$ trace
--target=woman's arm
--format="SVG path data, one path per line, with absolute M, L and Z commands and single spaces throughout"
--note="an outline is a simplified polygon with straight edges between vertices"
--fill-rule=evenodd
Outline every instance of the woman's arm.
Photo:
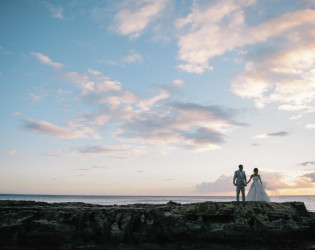
M 253 175 L 251 175 L 249 181 L 248 180 L 247 185 L 251 180 Z
M 258 175 L 259 180 L 262 185 L 262 181 L 260 175 Z

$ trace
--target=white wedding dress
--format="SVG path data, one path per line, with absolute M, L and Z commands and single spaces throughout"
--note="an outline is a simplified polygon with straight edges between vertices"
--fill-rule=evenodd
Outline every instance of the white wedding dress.
M 270 199 L 265 191 L 263 187 L 259 181 L 259 180 L 258 176 L 253 176 L 253 181 L 248 192 L 246 201 L 263 201 L 270 202 Z

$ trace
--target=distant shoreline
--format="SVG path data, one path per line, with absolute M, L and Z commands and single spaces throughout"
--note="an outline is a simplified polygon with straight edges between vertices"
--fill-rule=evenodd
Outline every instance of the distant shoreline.
M 2 195 L 7 195 L 26 196 L 74 196 L 93 197 L 234 197 L 234 195 L 98 195 L 78 194 L 24 194 L 6 193 L 0 193 L 0 197 Z M 299 196 L 304 197 L 309 196 L 307 197 L 315 196 L 315 195 L 270 195 L 270 197 L 292 197 Z

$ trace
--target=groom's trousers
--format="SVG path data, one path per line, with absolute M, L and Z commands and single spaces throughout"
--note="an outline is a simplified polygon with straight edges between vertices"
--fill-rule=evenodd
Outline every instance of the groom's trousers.
M 237 202 L 239 202 L 239 195 L 241 191 L 242 194 L 242 201 L 245 202 L 245 186 L 241 185 L 243 186 L 237 185 L 236 190 Z

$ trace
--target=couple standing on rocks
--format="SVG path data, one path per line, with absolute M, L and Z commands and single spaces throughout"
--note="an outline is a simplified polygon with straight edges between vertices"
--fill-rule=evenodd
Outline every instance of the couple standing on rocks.
M 262 185 L 261 177 L 258 173 L 258 169 L 254 168 L 253 172 L 254 172 L 251 176 L 248 182 L 247 181 L 246 174 L 244 170 L 243 172 L 243 165 L 239 165 L 239 170 L 235 171 L 233 179 L 233 183 L 236 187 L 236 198 L 238 203 L 239 201 L 239 196 L 241 191 L 242 195 L 242 201 L 245 202 L 245 187 L 253 178 L 253 181 L 248 192 L 247 197 L 247 201 L 263 201 L 270 202 L 270 199 L 265 191 L 263 186 Z

